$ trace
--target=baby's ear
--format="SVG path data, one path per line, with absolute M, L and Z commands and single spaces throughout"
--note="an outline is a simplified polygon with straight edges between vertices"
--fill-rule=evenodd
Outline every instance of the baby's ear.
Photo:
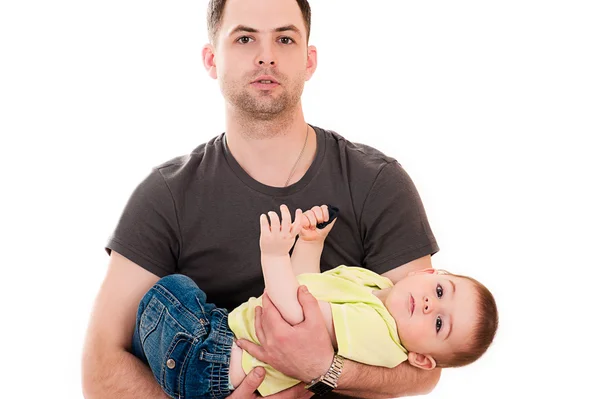
M 413 352 L 408 352 L 408 360 L 410 364 L 416 367 L 426 370 L 433 370 L 436 366 L 436 362 L 431 355 L 424 355 Z
M 432 274 L 436 273 L 436 269 L 430 268 L 426 268 L 428 269 L 425 269 L 414 271 L 408 273 L 408 276 L 412 276 L 418 274 Z

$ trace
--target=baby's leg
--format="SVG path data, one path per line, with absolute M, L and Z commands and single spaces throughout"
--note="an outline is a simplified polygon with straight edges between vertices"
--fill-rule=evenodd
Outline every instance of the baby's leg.
M 232 346 L 230 362 L 230 368 L 229 372 L 230 380 L 234 388 L 237 388 L 242 381 L 246 375 L 242 367 L 242 355 L 243 351 L 233 342 Z
M 159 280 L 146 294 L 141 300 L 137 316 L 132 348 L 132 352 L 149 365 L 157 381 L 168 395 L 174 398 L 225 397 L 231 393 L 229 386 L 229 367 L 233 336 L 228 327 L 226 310 L 217 308 L 214 304 L 206 303 L 206 295 L 190 278 L 182 275 L 170 275 Z

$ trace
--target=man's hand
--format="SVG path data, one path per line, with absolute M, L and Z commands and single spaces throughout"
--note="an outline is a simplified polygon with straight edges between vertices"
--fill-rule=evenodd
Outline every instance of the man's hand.
M 256 391 L 264 379 L 265 377 L 265 371 L 262 367 L 257 367 L 252 370 L 242 381 L 239 386 L 235 389 L 231 395 L 226 398 L 233 399 L 256 399 L 260 397 L 256 392 Z
M 236 344 L 256 358 L 286 375 L 308 383 L 326 373 L 333 361 L 334 351 L 322 314 L 317 301 L 303 285 L 298 289 L 298 300 L 302 307 L 304 315 L 304 321 L 292 326 L 285 321 L 265 293 L 262 298 L 263 307 L 256 307 L 255 327 L 256 333 L 260 346 L 246 340 L 240 339 Z
M 248 374 L 240 384 L 228 398 L 229 399 L 256 399 L 261 396 L 256 391 L 265 378 L 265 370 L 261 367 L 256 367 Z M 287 389 L 276 394 L 270 395 L 265 398 L 273 399 L 307 399 L 312 396 L 312 392 L 306 390 L 302 384 L 298 384 L 295 386 Z

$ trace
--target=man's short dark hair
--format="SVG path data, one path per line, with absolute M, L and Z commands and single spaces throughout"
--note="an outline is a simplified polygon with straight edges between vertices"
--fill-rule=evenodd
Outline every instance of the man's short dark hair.
M 208 35 L 210 42 L 214 44 L 216 37 L 221 26 L 225 5 L 227 0 L 210 0 L 207 12 L 207 21 Z M 296 0 L 297 3 L 302 13 L 307 33 L 307 43 L 310 35 L 311 19 L 311 9 L 308 0 Z

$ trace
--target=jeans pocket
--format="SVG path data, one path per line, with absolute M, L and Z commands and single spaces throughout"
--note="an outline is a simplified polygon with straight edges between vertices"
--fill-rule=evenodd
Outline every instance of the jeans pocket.
M 177 333 L 174 338 L 166 354 L 163 366 L 163 374 L 161 380 L 161 385 L 164 391 L 174 396 L 184 398 L 186 394 L 186 383 L 185 379 L 187 366 L 190 360 L 190 355 L 192 352 L 192 348 L 194 341 L 192 337 L 184 333 Z
M 139 333 L 144 354 L 155 378 L 166 393 L 174 397 L 185 397 L 185 373 L 193 343 L 197 341 L 171 314 L 168 308 L 154 296 L 149 302 L 140 319 Z
M 156 328 L 165 310 L 164 304 L 159 301 L 156 297 L 152 297 L 148 304 L 144 310 L 140 318 L 139 327 L 139 332 L 140 340 L 143 346 L 146 339 Z

